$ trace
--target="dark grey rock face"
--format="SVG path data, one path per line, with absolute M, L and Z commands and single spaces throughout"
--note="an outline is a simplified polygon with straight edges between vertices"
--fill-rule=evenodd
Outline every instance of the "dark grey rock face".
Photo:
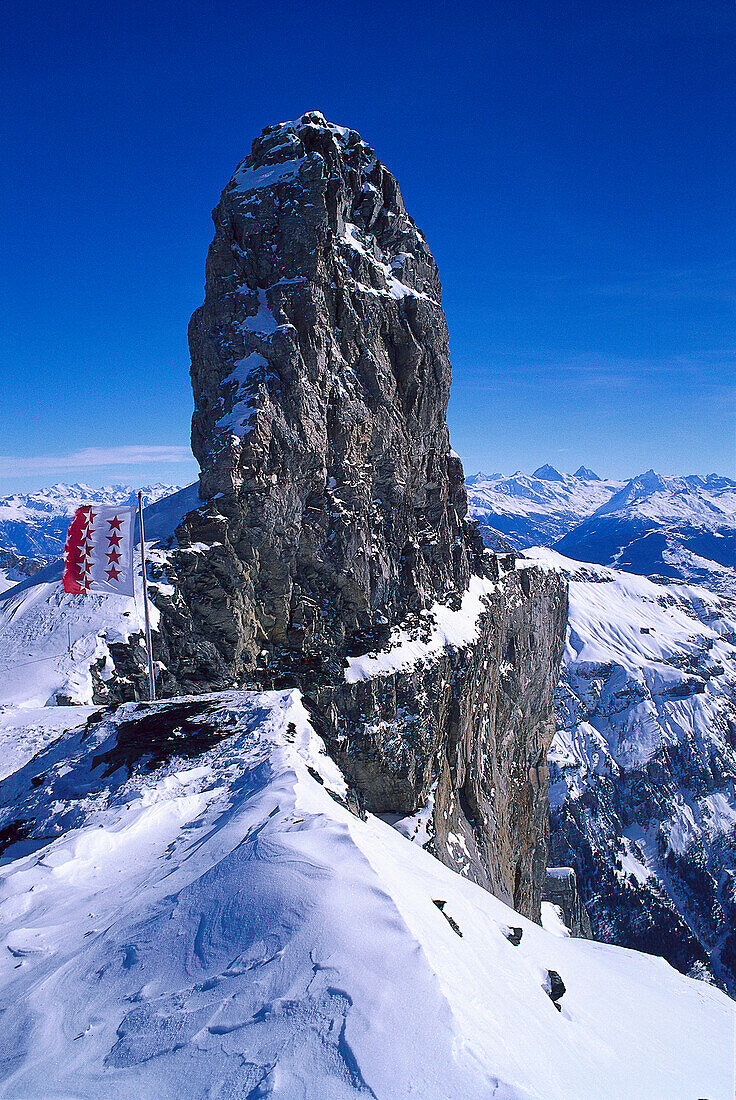
M 312 114 L 264 131 L 224 191 L 214 214 L 215 236 L 208 255 L 205 302 L 192 316 L 193 450 L 201 466 L 201 507 L 185 517 L 164 567 L 168 587 L 155 597 L 163 616 L 157 638 L 164 691 L 196 693 L 226 687 L 301 687 L 315 723 L 369 810 L 409 815 L 431 804 L 430 843 L 440 857 L 538 920 L 548 825 L 546 752 L 553 734 L 552 701 L 562 649 L 566 611 L 566 583 L 532 568 L 516 572 L 510 559 L 504 576 L 466 516 L 467 502 L 461 462 L 450 449 L 446 418 L 451 372 L 438 271 L 423 236 L 405 210 L 398 184 L 358 135 Z M 439 647 L 430 657 L 354 683 L 345 676 L 349 658 L 391 646 L 391 629 L 400 625 L 407 638 L 431 634 L 438 607 L 461 609 L 473 575 L 485 595 L 463 644 Z
M 590 919 L 578 890 L 576 873 L 573 868 L 566 867 L 547 868 L 542 900 L 559 907 L 562 912 L 563 921 L 573 937 L 586 938 L 593 938 Z
M 0 570 L 4 571 L 10 582 L 21 582 L 24 578 L 34 576 L 47 564 L 43 559 L 21 555 L 9 550 L 0 548 Z
M 593 777 L 581 797 L 552 807 L 552 858 L 573 863 L 590 916 L 595 939 L 662 956 L 683 973 L 718 984 L 733 996 L 736 988 L 736 870 L 733 827 L 726 836 L 712 835 L 696 821 L 687 848 L 679 852 L 668 844 L 666 829 L 671 812 L 686 797 L 705 800 L 734 779 L 734 750 L 704 759 L 698 746 L 692 743 L 658 752 L 644 768 Z M 626 871 L 631 846 L 625 841 L 641 821 L 655 838 L 646 862 L 647 877 Z
M 433 810 L 428 847 L 447 865 L 475 881 L 524 914 L 538 920 L 547 859 L 549 773 L 545 757 L 554 732 L 553 700 L 567 613 L 566 586 L 534 570 L 506 574 L 487 599 L 476 637 L 464 647 L 445 649 L 439 658 L 395 673 L 323 690 L 317 696 L 317 706 L 331 719 L 323 732 L 343 771 L 363 793 L 369 809 L 410 815 L 431 799 Z
M 327 124 L 319 113 L 264 131 L 225 189 L 214 213 L 215 237 L 209 250 L 205 301 L 189 324 L 194 395 L 193 450 L 202 468 L 201 494 L 208 507 L 187 522 L 185 538 L 219 546 L 207 556 L 205 581 L 197 555 L 176 564 L 189 589 L 200 632 L 211 639 L 243 682 L 257 675 L 261 659 L 290 679 L 296 670 L 331 679 L 333 656 L 386 632 L 384 627 L 455 589 L 465 589 L 472 568 L 481 568 L 480 541 L 465 525 L 466 499 L 462 466 L 450 450 L 445 418 L 451 375 L 438 271 L 424 238 L 406 212 L 398 185 L 357 133 Z

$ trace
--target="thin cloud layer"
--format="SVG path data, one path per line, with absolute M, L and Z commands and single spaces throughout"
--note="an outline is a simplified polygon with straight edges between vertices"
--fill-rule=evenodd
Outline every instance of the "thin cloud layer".
M 116 466 L 143 466 L 153 464 L 192 464 L 194 459 L 188 446 L 142 446 L 130 445 L 105 448 L 92 447 L 64 455 L 24 456 L 0 456 L 0 477 L 19 477 L 54 471 L 102 468 Z

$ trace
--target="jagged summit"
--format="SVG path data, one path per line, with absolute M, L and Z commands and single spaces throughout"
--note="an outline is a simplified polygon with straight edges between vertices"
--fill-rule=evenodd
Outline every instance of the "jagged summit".
M 543 480 L 554 481 L 565 481 L 565 475 L 549 464 L 544 464 L 533 472 L 532 476 Z
M 190 322 L 191 373 L 195 400 L 191 443 L 202 470 L 199 490 L 207 510 L 192 518 L 187 533 L 191 543 L 218 543 L 218 581 L 228 596 L 197 601 L 198 632 L 211 638 L 213 663 L 234 667 L 236 678 L 255 675 L 265 648 L 270 664 L 295 669 L 307 662 L 315 675 L 365 637 L 453 592 L 463 593 L 472 571 L 483 570 L 481 542 L 465 521 L 467 504 L 461 461 L 450 449 L 446 417 L 451 373 L 439 273 L 425 240 L 407 213 L 397 182 L 355 131 L 328 123 L 320 112 L 309 112 L 299 119 L 265 128 L 229 181 L 214 212 L 215 236 L 208 254 L 205 301 Z M 194 594 L 199 592 L 200 571 L 191 558 L 179 563 Z
M 368 806 L 381 812 L 411 814 L 424 807 L 434 826 L 433 849 L 439 857 L 538 920 L 547 826 L 545 750 L 552 733 L 552 696 L 564 640 L 566 584 L 535 569 L 500 571 L 497 558 L 484 550 L 476 525 L 466 521 L 467 501 L 461 460 L 451 449 L 446 417 L 452 372 L 438 270 L 425 239 L 406 210 L 398 183 L 359 135 L 313 112 L 263 131 L 229 181 L 213 214 L 215 233 L 207 258 L 205 300 L 189 322 L 194 400 L 192 447 L 201 467 L 200 507 L 185 518 L 166 562 L 166 589 L 158 592 L 164 694 L 224 688 L 299 688 L 307 694 L 312 712 L 332 751 Z
M 574 476 L 582 480 L 593 481 L 601 481 L 601 478 L 594 471 L 582 465 L 575 471 Z

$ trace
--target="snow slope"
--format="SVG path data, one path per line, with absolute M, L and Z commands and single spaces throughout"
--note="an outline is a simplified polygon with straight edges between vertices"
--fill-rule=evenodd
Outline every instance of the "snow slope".
M 580 468 L 576 475 L 563 474 L 550 466 L 543 466 L 530 475 L 517 472 L 511 476 L 479 473 L 467 478 L 469 514 L 478 521 L 482 532 L 500 531 L 517 549 L 535 545 L 551 545 L 593 513 L 622 487 L 623 482 L 601 480 L 591 471 Z
M 57 484 L 30 494 L 14 494 L 0 499 L 0 570 L 4 564 L 1 556 L 16 555 L 42 565 L 62 554 L 70 516 L 83 504 L 137 504 L 137 491 L 130 486 L 116 485 L 95 489 L 83 484 Z M 160 484 L 142 487 L 144 506 L 178 491 L 178 487 Z M 21 579 L 17 570 L 4 577 L 0 571 L 0 592 Z
M 716 531 L 725 524 L 731 523 L 736 515 L 736 482 L 715 474 L 705 476 L 663 477 L 652 469 L 628 482 L 622 489 L 596 511 L 598 516 L 624 512 L 665 524 L 694 523 Z
M 312 728 L 298 692 L 236 693 L 126 707 L 85 728 L 69 730 L 0 784 L 5 850 L 0 885 L 0 1096 L 60 1098 L 278 1097 L 282 1100 L 410 1100 L 645 1098 L 730 1100 L 734 1094 L 733 1045 L 736 1006 L 718 990 L 680 976 L 659 958 L 544 932 L 374 817 L 361 820 L 346 807 L 346 785 Z M 566 986 L 557 1010 L 547 992 L 555 981 L 554 970 Z M 523 933 L 518 947 L 506 939 L 511 925 Z
M 657 574 L 679 580 L 703 584 L 715 591 L 736 596 L 736 482 L 718 475 L 675 477 L 663 477 L 651 470 L 630 481 L 581 524 L 566 534 L 555 544 L 555 548 L 570 558 L 605 564 L 647 575 Z
M 526 550 L 527 557 L 565 574 L 569 580 L 569 622 L 562 677 L 556 700 L 557 732 L 550 751 L 551 862 L 574 867 L 597 938 L 663 954 L 684 972 L 709 975 L 736 994 L 736 605 L 704 589 L 686 585 L 664 584 L 604 567 L 571 561 L 549 549 Z

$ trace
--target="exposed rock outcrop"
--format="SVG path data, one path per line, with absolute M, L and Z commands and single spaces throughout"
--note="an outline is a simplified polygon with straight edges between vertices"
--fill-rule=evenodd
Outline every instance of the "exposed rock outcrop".
M 406 815 L 429 806 L 431 844 L 441 857 L 538 920 L 546 853 L 547 787 L 546 751 L 553 732 L 552 701 L 565 628 L 565 582 L 532 569 L 503 571 L 466 518 L 467 502 L 461 461 L 450 449 L 446 415 L 451 373 L 438 270 L 424 238 L 407 213 L 396 181 L 356 132 L 329 124 L 315 112 L 263 132 L 222 193 L 207 263 L 206 297 L 189 324 L 194 396 L 192 447 L 200 465 L 202 507 L 185 518 L 165 567 L 167 585 L 156 597 L 162 613 L 159 654 L 172 688 L 192 692 L 222 687 L 299 687 L 335 756 L 371 810 Z M 350 660 L 376 653 L 374 672 L 350 673 Z M 455 625 L 443 644 L 436 642 L 449 615 Z
M 7 580 L 9 588 L 14 583 L 21 582 L 24 578 L 33 576 L 41 570 L 46 563 L 43 559 L 21 555 L 9 550 L 0 548 L 0 570 L 5 575 L 3 579 Z
M 191 444 L 202 469 L 201 496 L 212 505 L 186 523 L 189 540 L 217 546 L 203 559 L 195 554 L 177 563 L 203 634 L 211 636 L 227 666 L 242 680 L 261 679 L 259 662 L 267 656 L 272 677 L 292 680 L 295 670 L 317 679 L 334 679 L 336 657 L 387 636 L 387 626 L 466 586 L 472 570 L 481 570 L 481 541 L 465 524 L 466 496 L 461 462 L 451 451 L 445 418 L 451 375 L 438 271 L 423 236 L 407 214 L 397 183 L 355 132 L 327 124 L 320 114 L 310 113 L 296 122 L 266 129 L 227 186 L 214 213 L 215 236 L 208 255 L 205 303 L 192 315 L 190 338 L 195 406 Z
M 572 867 L 551 867 L 547 869 L 543 893 L 543 900 L 557 906 L 561 910 L 563 922 L 573 936 L 581 938 L 593 938 L 590 920 L 577 886 L 577 875 Z

